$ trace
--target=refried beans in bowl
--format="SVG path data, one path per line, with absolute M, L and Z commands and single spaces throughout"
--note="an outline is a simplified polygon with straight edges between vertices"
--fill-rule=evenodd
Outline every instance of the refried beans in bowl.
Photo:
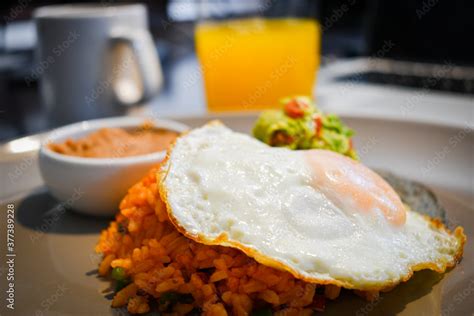
M 188 130 L 187 126 L 179 122 L 165 119 L 151 119 L 136 117 L 118 117 L 92 120 L 76 123 L 55 129 L 47 134 L 39 152 L 39 169 L 50 194 L 70 208 L 82 213 L 99 216 L 110 216 L 116 213 L 121 200 L 131 185 L 143 177 L 150 169 L 158 164 L 166 157 L 167 149 L 178 135 Z
M 171 142 L 175 140 L 178 135 L 175 131 L 157 128 L 150 124 L 145 124 L 138 128 L 122 128 L 118 127 L 102 128 L 78 139 L 68 138 L 66 141 L 58 143 L 50 143 L 49 148 L 53 151 L 65 155 L 92 158 L 117 158 L 143 155 L 165 150 Z

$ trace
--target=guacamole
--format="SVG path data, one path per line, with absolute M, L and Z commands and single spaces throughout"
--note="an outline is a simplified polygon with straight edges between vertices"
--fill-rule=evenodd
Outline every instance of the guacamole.
M 283 110 L 269 110 L 262 112 L 255 125 L 253 131 L 253 136 L 271 146 L 282 147 L 286 147 L 292 149 L 328 149 L 358 160 L 357 155 L 353 148 L 351 138 L 354 132 L 349 128 L 334 114 L 323 114 L 316 107 L 314 103 L 310 98 L 298 96 L 298 97 L 287 98 L 282 100 Z

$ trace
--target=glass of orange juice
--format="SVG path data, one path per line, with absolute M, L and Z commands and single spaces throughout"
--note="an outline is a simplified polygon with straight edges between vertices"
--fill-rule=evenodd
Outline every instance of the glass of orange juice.
M 295 95 L 311 95 L 315 82 L 320 60 L 320 45 L 321 31 L 317 20 L 307 15 L 309 10 L 303 7 L 304 14 L 288 16 L 267 17 L 261 14 L 268 10 L 257 10 L 257 14 L 250 15 L 243 17 L 214 20 L 208 18 L 198 23 L 195 30 L 196 48 L 202 71 L 207 101 L 208 111 L 228 111 L 257 110 L 281 106 L 278 101 L 283 97 Z M 273 6 L 279 1 L 263 1 Z

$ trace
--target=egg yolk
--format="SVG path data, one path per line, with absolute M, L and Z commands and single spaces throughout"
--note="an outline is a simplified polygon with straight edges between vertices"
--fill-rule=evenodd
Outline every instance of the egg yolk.
M 312 186 L 323 193 L 328 199 L 338 207 L 345 212 L 355 212 L 364 213 L 380 211 L 387 220 L 389 222 L 396 226 L 400 226 L 404 224 L 406 220 L 406 210 L 398 195 L 386 181 L 373 171 L 362 164 L 354 160 L 339 154 L 326 150 L 308 150 L 304 154 L 313 174 L 312 181 Z

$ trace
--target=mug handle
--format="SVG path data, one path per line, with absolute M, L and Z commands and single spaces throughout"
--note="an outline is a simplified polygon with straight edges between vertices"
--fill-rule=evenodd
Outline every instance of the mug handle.
M 135 56 L 138 66 L 139 74 L 141 78 L 143 86 L 143 92 L 141 97 L 137 102 L 141 102 L 150 98 L 160 90 L 163 80 L 161 67 L 158 55 L 151 35 L 147 30 L 127 28 L 119 28 L 113 30 L 111 36 L 112 43 L 123 43 L 129 46 Z M 125 105 L 131 105 L 118 98 L 119 102 Z

